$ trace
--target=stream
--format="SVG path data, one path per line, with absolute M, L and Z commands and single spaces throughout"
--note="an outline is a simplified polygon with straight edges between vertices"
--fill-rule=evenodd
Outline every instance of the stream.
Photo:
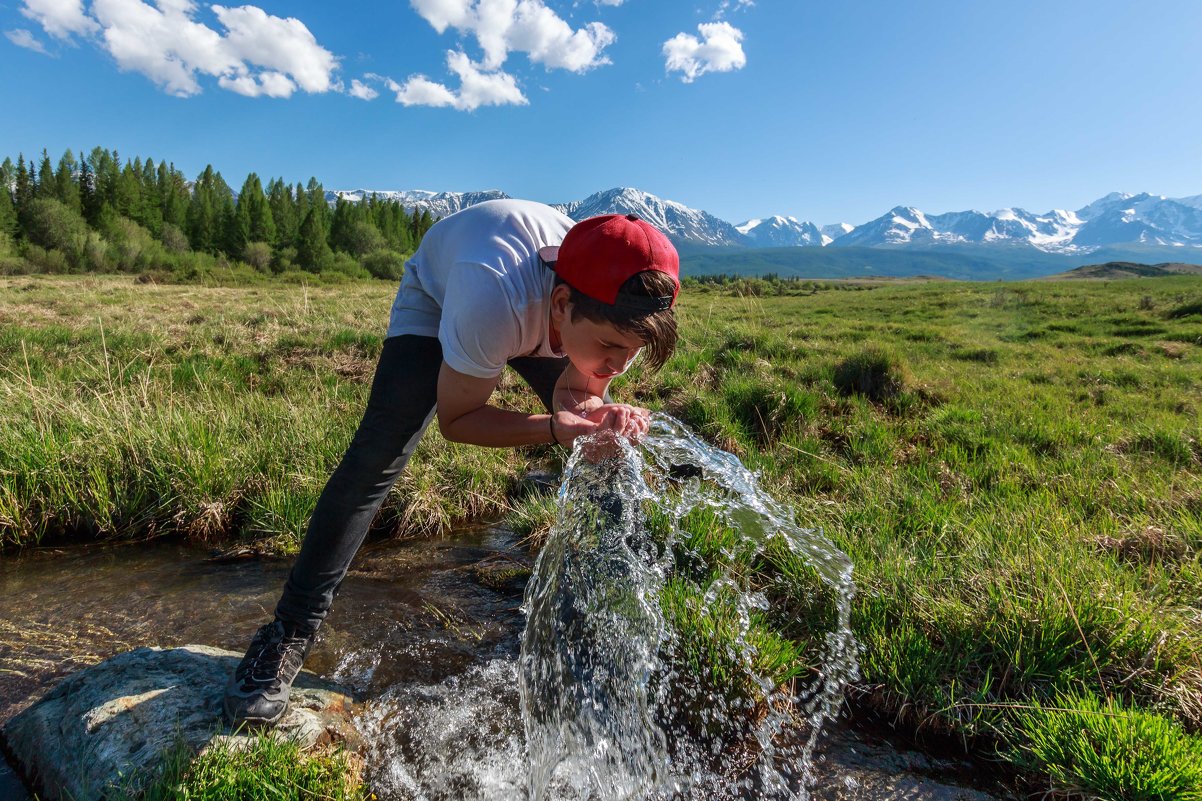
M 507 528 L 469 527 L 441 540 L 370 542 L 358 555 L 305 667 L 353 690 L 359 702 L 355 726 L 366 736 L 366 781 L 382 801 L 453 799 L 716 798 L 915 799 L 985 801 L 994 797 L 963 784 L 974 776 L 973 764 L 904 750 L 883 733 L 859 731 L 830 716 L 837 710 L 842 674 L 805 705 L 812 727 L 793 731 L 772 712 L 753 728 L 761 757 L 745 762 L 738 782 L 707 774 L 676 730 L 657 728 L 654 655 L 667 631 L 649 594 L 657 591 L 656 558 L 632 546 L 631 515 L 619 506 L 608 528 L 624 535 L 594 548 L 591 565 L 563 545 L 579 535 L 589 494 L 573 496 L 564 489 L 560 500 L 578 513 L 562 516 L 537 566 Z M 242 652 L 255 628 L 269 618 L 291 562 L 274 558 L 217 559 L 204 547 L 159 541 L 149 543 L 31 548 L 0 560 L 0 724 L 22 710 L 64 675 L 137 646 L 200 643 Z M 609 594 L 638 599 L 599 624 L 595 615 L 564 629 L 563 597 L 584 609 L 577 597 L 596 584 Z M 556 655 L 554 644 L 567 634 L 581 643 L 603 644 L 604 659 L 582 663 L 577 652 Z M 609 585 L 591 580 L 571 586 L 565 554 L 588 576 L 618 564 Z M 13 772 L 0 761 L 0 799 L 27 799 Z M 621 487 L 624 498 L 654 495 L 630 474 Z M 850 650 L 850 633 L 828 642 L 835 657 Z M 628 575 L 635 564 L 649 565 L 634 588 Z M 572 761 L 589 747 L 596 752 L 583 769 Z M 522 593 L 535 623 L 528 626 Z

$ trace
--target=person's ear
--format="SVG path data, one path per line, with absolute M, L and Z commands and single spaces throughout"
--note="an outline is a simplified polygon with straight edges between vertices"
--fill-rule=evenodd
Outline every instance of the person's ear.
M 560 284 L 553 289 L 550 301 L 550 309 L 552 319 L 558 327 L 569 318 L 571 309 L 571 288 L 565 284 Z

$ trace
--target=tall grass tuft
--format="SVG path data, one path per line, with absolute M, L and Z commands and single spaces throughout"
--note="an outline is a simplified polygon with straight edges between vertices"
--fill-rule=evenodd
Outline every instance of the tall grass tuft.
M 1014 722 L 1023 745 L 1015 754 L 1016 759 L 1049 776 L 1055 790 L 1095 798 L 1128 801 L 1199 801 L 1202 797 L 1202 738 L 1185 734 L 1177 724 L 1161 716 L 1089 695 L 1060 695 L 1051 704 L 1034 704 L 1016 713 Z
M 870 345 L 842 360 L 836 366 L 833 379 L 836 388 L 842 395 L 860 395 L 876 402 L 884 402 L 897 398 L 907 387 L 911 380 L 908 368 L 894 351 L 877 345 Z

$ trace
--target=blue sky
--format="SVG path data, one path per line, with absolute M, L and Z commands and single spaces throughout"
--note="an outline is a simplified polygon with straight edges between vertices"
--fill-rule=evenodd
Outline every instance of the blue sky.
M 901 203 L 928 211 L 1077 208 L 1112 190 L 1182 196 L 1202 193 L 1202 4 L 1194 0 L 1054 0 L 888 2 L 783 0 L 439 0 L 259 2 L 252 6 L 217 6 L 174 0 L 0 0 L 0 155 L 105 148 L 172 161 L 191 178 L 210 162 L 237 188 L 248 172 L 296 181 L 315 175 L 329 188 L 497 189 L 546 202 L 567 201 L 613 186 L 634 186 L 736 222 L 777 213 L 817 222 L 864 222 Z

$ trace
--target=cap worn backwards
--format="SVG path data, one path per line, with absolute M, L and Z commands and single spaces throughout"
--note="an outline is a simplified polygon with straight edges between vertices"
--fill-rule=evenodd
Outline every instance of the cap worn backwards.
M 679 257 L 670 240 L 655 227 L 633 214 L 625 215 L 614 214 L 592 217 L 578 223 L 569 230 L 561 245 L 541 248 L 538 255 L 571 287 L 598 301 L 647 314 L 671 308 L 679 291 Z M 652 297 L 626 295 L 619 299 L 619 290 L 628 279 L 649 269 L 672 276 L 675 286 L 672 296 Z

